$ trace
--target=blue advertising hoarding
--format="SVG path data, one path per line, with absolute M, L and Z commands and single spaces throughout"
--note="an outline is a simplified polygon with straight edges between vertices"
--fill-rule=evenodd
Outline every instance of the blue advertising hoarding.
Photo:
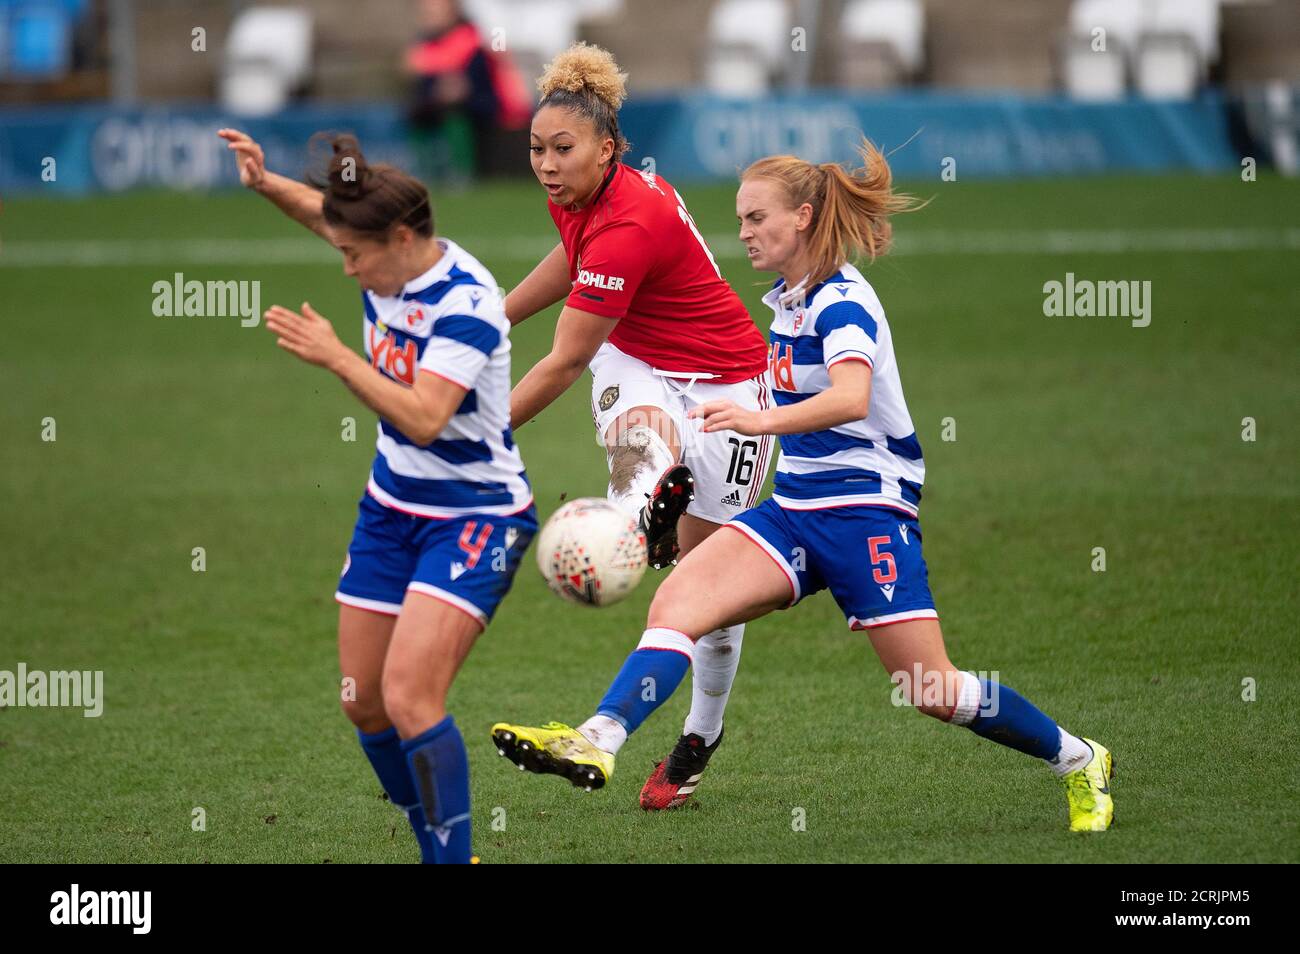
M 1164 103 L 1138 99 L 1102 104 L 1079 103 L 1062 97 L 914 92 L 870 96 L 836 92 L 776 95 L 759 99 L 726 99 L 702 93 L 638 99 L 622 108 L 621 124 L 633 147 L 627 161 L 642 167 L 648 158 L 671 182 L 733 180 L 740 169 L 765 154 L 792 153 L 814 162 L 852 160 L 855 141 L 863 132 L 888 152 L 897 177 L 936 178 L 948 159 L 962 177 L 1013 177 L 1129 171 L 1228 171 L 1239 166 L 1228 132 L 1228 111 L 1222 96 L 1211 90 L 1192 101 Z M 227 124 L 245 129 L 265 146 L 269 167 L 299 176 L 307 165 L 306 143 L 313 132 L 330 129 L 357 133 L 369 157 L 413 168 L 409 131 L 394 103 L 295 106 L 269 118 L 241 120 L 206 104 L 124 109 L 103 105 L 31 107 L 0 109 L 0 192 L 7 195 L 39 190 L 78 194 L 155 187 L 209 189 L 235 184 L 234 166 L 213 130 Z

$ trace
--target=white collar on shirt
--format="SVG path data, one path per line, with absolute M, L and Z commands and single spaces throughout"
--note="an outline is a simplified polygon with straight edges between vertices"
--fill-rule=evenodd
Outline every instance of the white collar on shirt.
M 806 284 L 810 275 L 806 274 L 794 287 L 781 292 L 778 297 L 778 301 L 785 307 L 789 308 L 802 299 L 806 290 Z
M 398 297 L 404 297 L 406 294 L 420 292 L 446 277 L 454 263 L 459 247 L 448 239 L 439 236 L 436 240 L 443 253 L 436 263 L 423 273 L 405 284 Z
M 771 307 L 789 308 L 799 301 L 804 295 L 809 275 L 805 275 L 793 288 L 786 289 L 783 281 L 764 295 L 762 300 Z

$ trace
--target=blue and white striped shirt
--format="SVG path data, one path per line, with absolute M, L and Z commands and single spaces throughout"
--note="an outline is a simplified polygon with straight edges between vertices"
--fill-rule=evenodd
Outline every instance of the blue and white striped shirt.
M 436 440 L 419 446 L 384 419 L 378 422 L 377 453 L 366 490 L 384 506 L 423 517 L 448 518 L 468 514 L 512 514 L 529 506 L 533 497 L 510 427 L 510 359 L 509 326 L 495 279 L 483 265 L 449 239 L 437 239 L 445 253 L 431 269 L 406 284 L 400 294 L 385 298 L 363 289 L 365 352 L 373 367 L 394 380 L 413 386 L 417 372 L 433 373 L 468 389 L 460 406 Z
M 847 263 L 829 279 L 804 293 L 801 287 L 786 291 L 783 279 L 762 299 L 775 311 L 770 334 L 769 373 L 777 406 L 786 406 L 807 399 L 830 387 L 829 368 L 842 361 L 863 361 L 873 369 L 867 418 L 813 433 L 780 435 L 781 454 L 777 463 L 774 498 L 783 508 L 801 510 L 854 505 L 887 506 L 916 516 L 924 477 L 924 461 L 905 401 L 885 313 L 872 287 L 855 267 Z

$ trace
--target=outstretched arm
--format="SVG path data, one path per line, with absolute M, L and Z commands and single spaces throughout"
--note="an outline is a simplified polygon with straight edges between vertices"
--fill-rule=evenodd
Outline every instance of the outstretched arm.
M 524 375 L 511 393 L 511 426 L 516 430 L 551 404 L 573 384 L 617 324 L 617 320 L 593 314 L 566 306 L 559 315 L 552 350 Z
M 330 322 L 304 301 L 301 314 L 273 305 L 265 314 L 267 329 L 277 335 L 277 344 L 307 362 L 330 370 L 368 407 L 389 422 L 416 444 L 422 446 L 432 443 L 446 426 L 464 399 L 468 388 L 434 373 L 418 373 L 411 388 L 387 378 L 338 339 Z
M 322 212 L 323 196 L 321 192 L 306 184 L 269 171 L 265 167 L 265 161 L 262 147 L 244 132 L 224 127 L 217 134 L 228 142 L 228 148 L 235 152 L 241 184 L 267 198 L 288 216 L 326 240 L 331 241 L 325 232 Z
M 702 419 L 704 432 L 731 430 L 743 435 L 810 433 L 866 418 L 869 408 L 872 367 L 864 360 L 840 360 L 829 368 L 831 387 L 806 400 L 789 405 L 761 410 L 750 410 L 727 400 L 707 402 L 691 409 L 687 417 Z
M 513 326 L 566 297 L 572 290 L 566 253 L 560 242 L 505 298 L 505 314 Z

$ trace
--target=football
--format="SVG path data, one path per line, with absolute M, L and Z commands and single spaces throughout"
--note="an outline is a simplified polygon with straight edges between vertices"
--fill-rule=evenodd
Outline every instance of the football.
M 551 590 L 566 600 L 592 606 L 607 606 L 622 600 L 637 586 L 646 571 L 647 555 L 645 538 L 636 521 L 608 500 L 601 498 L 580 498 L 566 503 L 549 518 L 539 535 L 537 553 L 539 569 Z

